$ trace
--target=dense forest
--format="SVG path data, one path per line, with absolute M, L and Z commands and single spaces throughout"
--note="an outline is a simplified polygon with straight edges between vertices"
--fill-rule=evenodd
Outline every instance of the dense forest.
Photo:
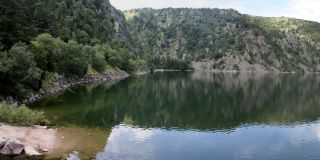
M 233 9 L 192 9 L 184 8 L 176 9 L 170 8 L 157 10 L 146 8 L 126 11 L 125 15 L 128 23 L 130 34 L 135 37 L 134 45 L 142 56 L 148 60 L 150 53 L 159 57 L 168 57 L 183 60 L 200 62 L 195 67 L 211 70 L 219 70 L 260 71 L 285 72 L 316 72 L 320 71 L 320 23 L 282 17 L 278 18 L 257 17 L 241 14 Z
M 147 8 L 143 9 L 138 9 L 122 12 L 113 7 L 108 0 L 20 0 L 18 1 L 1 1 L 0 8 L 1 12 L 0 27 L 0 97 L 14 96 L 16 98 L 24 97 L 27 93 L 39 91 L 54 73 L 66 77 L 75 77 L 80 78 L 86 75 L 94 73 L 98 74 L 115 69 L 119 69 L 132 73 L 148 69 L 173 69 L 184 70 L 193 68 L 197 69 L 220 70 L 294 72 L 320 72 L 320 23 L 288 18 L 269 18 L 244 15 L 232 9 L 189 9 L 185 8 L 175 9 L 170 8 L 157 10 Z
M 103 0 L 60 0 L 56 1 L 48 0 L 25 0 L 11 1 L 1 1 L 0 38 L 1 53 L 0 54 L 0 95 L 13 95 L 17 97 L 22 97 L 31 91 L 36 91 L 40 89 L 51 73 L 57 73 L 66 77 L 82 77 L 91 72 L 97 72 L 102 73 L 109 69 L 116 68 L 131 72 L 145 66 L 145 62 L 134 53 L 130 47 L 130 40 L 127 33 L 126 23 L 122 13 L 110 5 L 109 1 Z

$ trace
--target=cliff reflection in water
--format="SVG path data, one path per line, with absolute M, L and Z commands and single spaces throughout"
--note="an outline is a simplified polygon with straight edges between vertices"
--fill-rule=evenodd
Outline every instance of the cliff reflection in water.
M 40 107 L 56 125 L 75 125 L 86 133 L 94 128 L 101 131 L 94 134 L 95 139 L 86 143 L 71 137 L 71 140 L 81 144 L 89 144 L 92 150 L 83 149 L 79 147 L 80 156 L 85 157 L 95 156 L 96 159 L 178 159 L 270 159 L 318 159 L 320 154 L 317 150 L 320 146 L 320 120 L 318 120 L 320 113 L 320 75 L 280 74 L 230 74 L 191 72 L 187 73 L 179 72 L 170 72 L 166 73 L 158 73 L 142 76 L 132 77 L 115 84 L 105 84 L 74 88 L 69 92 L 53 97 L 49 97 L 33 104 Z
M 196 72 L 192 73 L 172 72 L 168 73 L 157 73 L 149 75 L 129 78 L 114 85 L 99 85 L 84 87 L 73 89 L 75 93 L 67 92 L 57 97 L 45 99 L 33 105 L 40 106 L 57 124 L 73 124 L 89 126 L 107 126 L 111 127 L 119 123 L 123 123 L 144 128 L 170 128 L 204 130 L 217 130 L 230 129 L 243 124 L 257 123 L 262 124 L 288 124 L 296 122 L 307 122 L 316 120 L 320 114 L 320 77 L 316 75 L 267 74 L 220 74 Z

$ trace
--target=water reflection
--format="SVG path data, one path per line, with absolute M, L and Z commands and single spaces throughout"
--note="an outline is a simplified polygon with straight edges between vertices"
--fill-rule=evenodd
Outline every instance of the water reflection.
M 125 160 L 135 160 L 133 159 L 146 160 L 152 159 L 155 160 L 167 160 L 186 159 L 208 160 L 215 159 L 219 160 L 236 159 L 254 159 L 267 160 L 271 159 L 276 160 L 288 159 L 292 160 L 311 159 L 318 159 L 320 155 L 318 151 L 320 145 L 319 141 L 320 127 L 319 122 L 311 124 L 299 125 L 292 127 L 267 126 L 257 125 L 237 128 L 232 132 L 202 132 L 185 130 L 185 131 L 154 129 L 133 128 L 128 126 L 120 125 L 113 128 L 107 144 L 105 150 L 97 154 L 97 159 L 101 159 L 116 160 L 120 159 Z
M 183 73 L 175 72 L 173 73 L 161 73 L 140 77 L 133 77 L 123 81 L 115 85 L 102 85 L 77 88 L 73 90 L 76 94 L 69 92 L 54 98 L 49 98 L 34 104 L 36 106 L 42 106 L 42 108 L 57 124 L 73 124 L 91 126 L 106 126 L 111 127 L 120 123 L 138 126 L 142 128 L 171 128 L 205 130 L 218 130 L 231 129 L 243 124 L 259 123 L 260 124 L 280 124 L 287 125 L 291 123 L 316 121 L 320 114 L 320 76 L 314 75 L 309 75 L 247 74 L 217 74 L 197 72 L 193 73 Z
M 171 72 L 169 73 L 159 73 L 143 76 L 129 78 L 114 85 L 106 84 L 75 88 L 71 91 L 55 97 L 49 97 L 38 102 L 33 105 L 44 111 L 57 125 L 75 125 L 85 127 L 94 127 L 107 128 L 111 130 L 105 149 L 97 154 L 97 159 L 224 159 L 317 159 L 320 155 L 317 150 L 320 146 L 320 124 L 318 120 L 320 113 L 320 76 L 316 75 L 280 74 L 221 74 L 196 72 L 192 73 Z

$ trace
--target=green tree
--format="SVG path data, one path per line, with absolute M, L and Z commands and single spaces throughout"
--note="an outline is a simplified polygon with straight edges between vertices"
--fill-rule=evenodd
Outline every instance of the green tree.
M 70 77 L 71 76 L 83 77 L 87 72 L 88 66 L 88 61 L 86 57 L 83 52 L 83 47 L 84 46 L 80 45 L 74 41 L 69 41 L 66 46 L 65 49 L 65 54 L 64 54 L 62 59 L 61 59 L 63 67 L 63 72 L 66 76 Z
M 4 94 L 10 94 L 15 95 L 19 97 L 24 95 L 30 90 L 37 90 L 40 86 L 40 82 L 42 70 L 36 66 L 36 64 L 34 61 L 32 53 L 27 49 L 27 45 L 23 43 L 17 43 L 7 52 L 1 54 L 0 70 L 1 76 L 0 81 L 3 88 L 1 91 Z
M 63 50 L 65 43 L 63 42 L 59 39 L 53 38 L 50 34 L 46 33 L 39 35 L 35 38 L 35 40 L 31 42 L 32 46 L 32 49 L 34 54 L 35 60 L 37 63 L 38 67 L 42 69 L 43 70 L 47 70 L 53 72 L 58 71 L 59 66 L 58 65 L 61 57 L 63 53 L 62 49 Z

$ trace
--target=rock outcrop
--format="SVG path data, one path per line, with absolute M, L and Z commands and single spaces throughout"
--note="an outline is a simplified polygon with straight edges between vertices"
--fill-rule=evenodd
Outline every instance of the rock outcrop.
M 128 77 L 130 75 L 124 71 L 120 70 L 114 70 L 116 71 L 109 72 L 103 73 L 105 74 L 93 75 L 89 74 L 85 76 L 82 78 L 72 77 L 74 78 L 66 78 L 62 76 L 58 76 L 54 77 L 52 81 L 52 85 L 50 89 L 44 90 L 42 89 L 37 93 L 30 94 L 29 96 L 22 101 L 22 103 L 31 103 L 39 99 L 44 96 L 51 95 L 64 91 L 69 88 L 78 85 L 85 85 L 95 83 L 100 83 L 121 80 Z
M 24 149 L 24 144 L 22 144 L 19 140 L 15 139 L 12 139 L 8 140 L 2 148 L 1 147 L 0 154 L 12 156 L 10 155 L 17 155 L 21 154 Z
M 19 159 L 40 159 L 44 156 L 48 154 L 47 152 L 55 150 L 55 144 L 57 132 L 57 129 L 44 129 L 47 127 L 34 126 L 36 127 L 16 127 L 3 124 L 0 127 L 0 160 L 5 159 L 10 159 L 13 157 Z
M 3 138 L 0 138 L 0 149 L 4 147 L 7 142 L 7 140 Z
M 36 147 L 26 146 L 20 140 L 13 138 L 15 139 L 7 139 L 1 138 L 0 141 L 0 155 L 3 156 L 14 156 L 23 155 L 29 157 L 36 157 L 43 156 L 42 150 Z

